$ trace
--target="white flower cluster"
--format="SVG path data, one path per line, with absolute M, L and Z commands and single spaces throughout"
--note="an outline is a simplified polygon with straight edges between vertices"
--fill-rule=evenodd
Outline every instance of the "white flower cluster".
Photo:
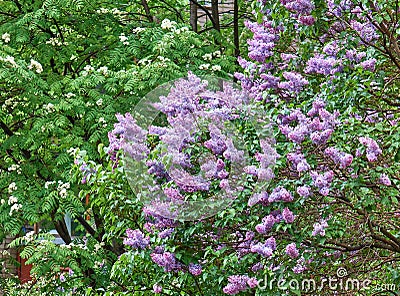
M 0 57 L 0 61 L 7 62 L 11 64 L 13 68 L 14 66 L 15 68 L 18 67 L 17 63 L 15 62 L 15 58 L 12 56 L 7 55 L 5 58 Z
M 43 107 L 46 111 L 50 113 L 55 111 L 55 107 L 54 104 L 50 103 L 49 103 L 46 105 L 47 104 L 43 105 Z
M 129 42 L 126 40 L 128 40 L 128 36 L 127 38 L 124 33 L 121 33 L 119 37 L 120 41 L 125 45 L 129 45 Z
M 11 38 L 10 34 L 6 32 L 4 34 L 3 33 L 1 38 L 5 41 L 3 42 L 7 43 L 10 42 Z
M 199 67 L 200 70 L 205 70 L 209 69 L 210 65 L 211 64 L 206 63 L 208 64 L 201 64 Z
M 134 28 L 132 31 L 133 34 L 136 34 L 146 30 L 145 28 L 141 27 L 136 27 L 138 28 Z
M 65 198 L 66 198 L 68 194 L 67 191 L 70 187 L 70 183 L 69 182 L 65 183 L 64 183 L 60 180 L 58 181 L 58 185 L 57 189 L 59 193 L 60 197 Z
M 179 34 L 184 32 L 189 31 L 189 28 L 185 26 L 183 27 L 182 27 L 178 29 L 172 30 L 174 33 Z
M 87 65 L 84 67 L 84 71 L 82 71 L 82 76 L 87 76 L 89 72 L 93 71 L 95 70 L 93 66 L 89 65 Z
M 207 61 L 207 60 L 211 61 L 212 59 L 212 54 L 208 53 L 206 55 L 205 53 L 202 57 L 203 59 Z
M 219 65 L 213 65 L 211 69 L 213 70 L 211 71 L 221 71 L 221 66 Z
M 17 164 L 12 164 L 9 168 L 8 166 L 8 171 L 15 171 L 18 173 L 16 174 L 21 174 L 22 172 L 19 165 Z
M 97 10 L 96 9 L 96 13 L 101 14 L 106 14 L 111 13 L 115 15 L 123 15 L 127 13 L 116 8 L 110 9 L 105 8 L 101 8 Z
M 15 182 L 11 182 L 13 183 L 10 183 L 8 187 L 8 191 L 10 194 L 14 191 L 18 189 L 18 187 L 17 187 Z
M 13 98 L 8 98 L 10 99 L 5 100 L 4 104 L 2 106 L 2 110 L 4 111 L 9 107 L 13 108 L 13 110 L 16 106 L 17 108 L 18 103 L 16 100 L 15 102 Z
M 108 72 L 108 68 L 107 66 L 103 66 L 99 68 L 98 67 L 97 72 L 98 72 L 105 76 L 106 76 Z
M 38 73 L 39 73 L 43 72 L 43 68 L 41 64 L 38 62 L 32 59 L 30 61 L 30 66 L 29 64 L 28 69 L 33 70 L 34 70 Z
M 100 99 L 96 101 L 96 105 L 101 106 L 102 106 L 103 102 L 103 101 L 104 100 Z
M 175 21 L 171 21 L 168 19 L 164 19 L 161 24 L 161 28 L 165 30 L 175 30 L 175 27 L 177 23 Z
M 17 211 L 22 208 L 22 205 L 17 203 L 18 201 L 18 200 L 15 196 L 11 195 L 8 200 L 8 205 L 12 205 L 11 206 L 9 214 L 11 217 L 13 213 L 15 211 Z M 3 204 L 6 202 L 2 199 L 1 202 Z
M 75 155 L 79 150 L 78 148 L 74 148 L 72 147 L 68 149 L 67 152 L 69 155 L 74 156 L 75 156 Z
M 102 123 L 102 125 L 104 128 L 108 126 L 107 125 L 105 118 L 104 120 L 104 117 L 100 117 L 98 121 L 101 125 Z
M 50 39 L 46 41 L 46 44 L 50 44 L 54 46 L 57 46 L 68 45 L 68 42 L 63 42 L 57 38 L 55 37 L 51 37 Z
M 69 99 L 69 98 L 77 96 L 73 93 L 69 92 L 66 94 L 65 93 L 65 97 Z

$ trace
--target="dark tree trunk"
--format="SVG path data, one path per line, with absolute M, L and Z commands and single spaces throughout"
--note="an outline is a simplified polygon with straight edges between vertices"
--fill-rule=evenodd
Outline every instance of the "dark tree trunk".
M 153 22 L 153 18 L 151 14 L 149 6 L 147 0 L 141 0 L 142 5 L 145 11 L 146 16 L 149 21 L 152 22 Z
M 220 31 L 219 13 L 219 7 L 218 0 L 212 0 L 211 3 L 212 16 L 214 21 L 213 23 L 214 27 L 217 31 Z
M 197 24 L 197 5 L 191 1 L 190 4 L 190 21 L 191 27 L 194 32 L 196 32 L 198 31 Z

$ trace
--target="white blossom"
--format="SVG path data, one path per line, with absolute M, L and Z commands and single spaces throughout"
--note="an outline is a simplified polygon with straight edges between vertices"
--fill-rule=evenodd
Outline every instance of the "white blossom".
M 108 67 L 107 66 L 103 66 L 101 67 L 96 71 L 104 75 L 107 75 L 108 69 Z
M 211 71 L 221 71 L 221 66 L 219 65 L 213 65 L 211 69 L 213 70 Z
M 11 39 L 9 38 L 11 37 L 9 33 L 5 32 L 6 33 L 2 34 L 2 38 L 6 44 L 7 43 L 10 42 Z
M 96 103 L 99 107 L 100 106 L 103 104 L 103 101 L 104 100 L 100 99 L 96 101 Z
M 161 24 L 161 28 L 164 29 L 168 30 L 170 29 L 174 30 L 175 28 L 176 22 L 172 21 L 171 21 L 168 19 L 164 19 Z
M 199 67 L 200 70 L 207 70 L 210 66 L 210 64 L 201 64 Z
M 7 55 L 5 58 L 1 58 L 0 56 L 0 60 L 2 60 L 2 61 L 10 63 L 12 66 L 16 68 L 17 67 L 18 67 L 17 63 L 15 62 L 15 58 L 12 56 Z
M 10 194 L 8 201 L 8 205 L 10 205 L 18 202 L 18 200 L 15 196 L 11 195 Z
M 206 53 L 208 54 L 205 54 L 201 57 L 205 60 L 212 60 L 212 54 Z
M 13 182 L 9 184 L 8 188 L 8 192 L 11 193 L 16 190 L 17 190 L 17 187 L 15 182 Z
M 136 27 L 138 28 L 134 28 L 132 31 L 132 33 L 136 34 L 146 30 L 147 29 L 140 27 Z
M 73 97 L 77 96 L 73 93 L 69 92 L 66 94 L 65 93 L 65 97 L 69 98 L 68 99 L 72 97 Z
M 32 59 L 30 61 L 30 66 L 29 64 L 28 69 L 33 70 L 34 70 L 38 73 L 39 73 L 43 72 L 43 68 L 41 64 L 38 62 Z

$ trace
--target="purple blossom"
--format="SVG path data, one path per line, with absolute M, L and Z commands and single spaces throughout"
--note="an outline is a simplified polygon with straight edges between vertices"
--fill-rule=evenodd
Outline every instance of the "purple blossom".
M 322 174 L 318 174 L 317 172 L 313 171 L 310 174 L 313 181 L 313 185 L 319 188 L 320 195 L 321 194 L 325 196 L 329 193 L 329 189 L 333 180 L 334 175 L 333 171 L 328 171 Z
M 253 33 L 253 38 L 250 40 L 248 40 L 249 50 L 248 56 L 253 60 L 262 63 L 269 57 L 273 55 L 273 51 L 277 37 L 275 33 L 271 28 L 271 24 L 267 22 L 260 24 L 247 21 L 245 23 L 246 27 L 250 29 Z
M 304 25 L 309 26 L 313 25 L 315 22 L 315 18 L 311 15 L 301 15 L 298 20 L 299 20 L 300 23 Z
M 375 65 L 377 61 L 376 59 L 372 58 L 373 59 L 369 59 L 360 63 L 360 66 L 365 70 L 372 71 L 372 73 L 375 69 Z
M 199 276 L 202 272 L 202 268 L 201 265 L 197 264 L 190 263 L 188 268 L 190 273 L 195 276 Z
M 286 254 L 290 257 L 294 259 L 298 257 L 299 256 L 299 252 L 297 248 L 295 243 L 292 243 L 286 246 Z
M 261 263 L 259 262 L 255 264 L 251 267 L 251 270 L 254 272 L 256 272 L 260 270 L 264 269 L 264 265 Z
M 130 246 L 135 249 L 139 248 L 144 249 L 149 246 L 150 241 L 149 237 L 145 237 L 143 233 L 139 230 L 138 229 L 134 230 L 130 229 L 126 229 L 127 238 L 124 239 L 123 243 Z
M 161 293 L 163 289 L 162 286 L 158 285 L 159 284 L 154 284 L 153 287 L 153 291 L 155 294 L 159 294 Z
M 169 252 L 165 252 L 161 254 L 153 252 L 154 253 L 150 254 L 152 261 L 161 267 L 163 267 L 166 272 L 170 272 L 173 271 L 175 272 L 181 270 L 182 268 L 181 264 L 176 260 L 175 255 L 175 254 Z
M 366 155 L 369 162 L 373 162 L 377 160 L 377 158 L 381 153 L 382 155 L 382 151 L 376 141 L 371 138 L 367 137 L 358 137 L 359 141 L 362 145 L 366 146 Z
M 292 91 L 296 93 L 300 92 L 304 86 L 309 84 L 308 80 L 305 79 L 301 74 L 293 72 L 283 72 L 283 76 L 287 81 L 278 83 L 278 87 L 282 89 L 286 89 L 290 91 Z
M 158 237 L 162 239 L 166 238 L 172 236 L 170 235 L 174 232 L 174 228 L 170 228 L 166 229 L 158 233 Z
M 316 236 L 318 235 L 325 236 L 325 230 L 328 226 L 328 224 L 326 220 L 323 220 L 319 223 L 314 223 L 313 227 L 314 227 L 312 234 L 312 236 Z
M 257 280 L 255 278 L 251 278 L 246 275 L 233 275 L 228 277 L 228 285 L 223 288 L 223 292 L 226 294 L 230 295 L 234 295 L 246 290 L 249 288 L 253 288 Z
M 384 174 L 381 174 L 379 178 L 379 182 L 384 185 L 389 186 L 391 185 L 391 181 L 387 175 L 383 173 Z
M 339 69 L 336 67 L 339 63 L 339 61 L 332 57 L 325 58 L 321 55 L 315 55 L 317 56 L 313 57 L 307 61 L 307 66 L 305 70 L 305 73 L 316 73 L 324 75 L 330 75 L 336 73 Z
M 289 192 L 284 188 L 280 186 L 278 187 L 276 187 L 270 195 L 268 199 L 269 203 L 270 202 L 282 201 L 289 202 L 293 200 L 293 197 L 291 193 Z
M 325 149 L 324 153 L 330 157 L 336 164 L 340 165 L 341 168 L 345 168 L 349 166 L 352 162 L 353 160 L 353 156 L 350 154 L 345 153 L 333 147 L 329 147 Z
M 305 197 L 307 197 L 311 195 L 311 188 L 308 186 L 301 186 L 297 188 L 297 192 L 300 196 Z
M 281 0 L 281 2 L 287 9 L 299 14 L 305 14 L 307 15 L 311 13 L 314 8 L 313 2 L 312 4 L 310 0 Z
M 361 23 L 355 20 L 351 20 L 350 23 L 351 28 L 356 31 L 358 35 L 361 39 L 362 41 L 367 43 L 371 43 L 375 42 L 375 40 L 379 39 L 379 34 L 377 33 L 375 28 L 373 24 L 369 22 Z
M 283 209 L 282 214 L 283 220 L 287 223 L 293 223 L 293 222 L 295 218 L 295 217 L 291 211 L 287 208 L 287 207 Z

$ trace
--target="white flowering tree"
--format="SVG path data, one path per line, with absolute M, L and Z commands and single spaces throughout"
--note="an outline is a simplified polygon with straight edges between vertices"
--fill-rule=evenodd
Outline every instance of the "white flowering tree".
M 202 74 L 211 74 L 226 76 L 235 69 L 235 59 L 225 56 L 226 48 L 215 44 L 212 38 L 205 38 L 189 30 L 184 21 L 189 19 L 189 12 L 184 10 L 185 6 L 173 1 L 150 5 L 144 1 L 138 4 L 125 1 L 116 4 L 112 1 L 86 3 L 66 0 L 62 1 L 6 1 L 1 3 L 0 22 L 0 222 L 0 241 L 7 235 L 13 236 L 22 234 L 23 226 L 38 223 L 42 231 L 54 229 L 67 245 L 73 240 L 64 217 L 68 214 L 81 234 L 89 233 L 97 243 L 103 243 L 104 227 L 103 210 L 96 200 L 96 194 L 89 196 L 78 195 L 82 184 L 72 184 L 70 168 L 77 148 L 85 151 L 93 159 L 98 159 L 103 152 L 103 146 L 108 144 L 107 133 L 112 127 L 117 112 L 127 112 L 144 94 L 157 85 L 183 75 L 189 70 Z M 121 251 L 118 241 L 101 246 L 117 256 Z M 78 260 L 89 274 L 94 266 L 86 265 Z M 145 18 L 149 7 L 152 18 Z M 27 251 L 26 257 L 32 254 Z

